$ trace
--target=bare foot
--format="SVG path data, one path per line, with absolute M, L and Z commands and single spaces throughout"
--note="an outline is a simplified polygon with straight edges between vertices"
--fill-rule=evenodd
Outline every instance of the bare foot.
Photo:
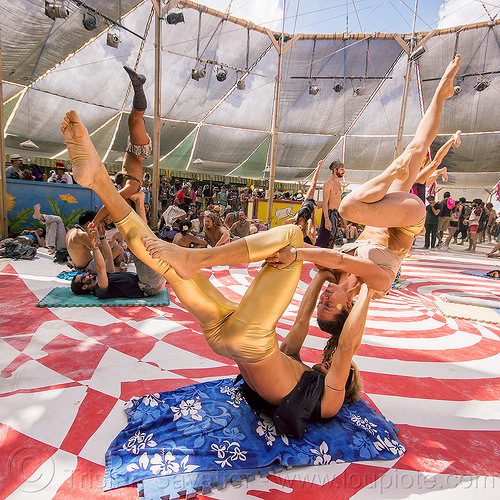
M 454 59 L 450 62 L 445 71 L 439 83 L 437 88 L 436 93 L 442 94 L 446 99 L 454 95 L 454 89 L 453 80 L 460 67 L 461 57 L 458 53 Z
M 72 163 L 72 168 L 73 176 L 80 185 L 91 188 L 98 183 L 98 179 L 104 175 L 109 177 L 102 162 L 91 141 L 87 130 L 74 110 L 67 112 L 60 127 L 64 137 Z
M 43 217 L 40 211 L 41 205 L 39 204 L 35 204 L 33 208 L 34 210 L 33 217 L 34 219 L 43 220 Z
M 454 145 L 455 147 L 459 147 L 461 143 L 461 130 L 457 130 L 455 134 L 453 136 L 454 141 Z
M 192 278 L 201 267 L 201 266 L 197 264 L 195 257 L 201 249 L 194 250 L 181 247 L 172 243 L 166 242 L 157 238 L 144 238 L 143 242 L 148 252 L 152 258 L 160 259 L 166 262 L 174 268 L 179 277 L 186 280 Z
M 447 182 L 449 178 L 447 172 L 447 167 L 444 167 L 442 170 L 441 174 L 443 181 Z

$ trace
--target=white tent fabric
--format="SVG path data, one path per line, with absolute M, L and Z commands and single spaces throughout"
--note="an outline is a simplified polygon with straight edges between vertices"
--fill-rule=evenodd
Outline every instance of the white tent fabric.
M 25 153 L 18 144 L 30 138 L 41 148 L 31 155 L 68 159 L 58 126 L 66 110 L 76 109 L 92 134 L 98 152 L 108 164 L 116 163 L 126 147 L 127 115 L 132 100 L 128 77 L 121 67 L 126 64 L 147 75 L 146 92 L 148 99 L 147 128 L 153 130 L 154 64 L 154 30 L 152 2 L 121 0 L 122 24 L 131 31 L 121 28 L 118 49 L 106 46 L 107 23 L 97 14 L 97 30 L 86 31 L 81 23 L 86 8 L 73 1 L 66 2 L 71 14 L 65 19 L 52 20 L 43 14 L 43 1 L 17 0 L 2 2 L 0 24 L 6 153 Z M 271 157 L 262 148 L 269 150 L 277 57 L 270 35 L 248 23 L 244 26 L 216 17 L 191 2 L 191 8 L 183 8 L 185 23 L 163 25 L 161 111 L 161 160 L 159 168 L 255 178 L 267 178 Z M 336 38 L 321 35 L 300 37 L 283 56 L 276 168 L 276 180 L 296 181 L 308 178 L 319 159 L 326 158 L 320 181 L 330 176 L 326 167 L 332 159 L 345 158 L 348 182 L 360 183 L 384 168 L 393 159 L 400 113 L 407 56 L 394 36 L 368 35 Z M 432 147 L 433 154 L 457 128 L 463 131 L 462 147 L 450 151 L 443 163 L 450 171 L 450 186 L 492 188 L 500 178 L 498 160 L 500 145 L 500 26 L 496 23 L 439 32 L 424 42 L 427 50 L 413 66 L 402 147 L 409 141 L 446 65 L 457 51 L 464 56 L 457 83 L 462 90 L 446 104 L 438 137 Z M 84 4 L 111 19 L 118 20 L 118 2 L 90 0 Z M 196 81 L 191 78 L 191 69 L 207 67 L 206 77 Z M 217 62 L 229 72 L 225 81 L 216 80 Z M 489 85 L 482 93 L 474 89 L 480 79 L 486 79 Z M 310 82 L 322 88 L 318 95 L 309 94 Z M 235 83 L 242 77 L 246 88 L 238 91 Z M 344 88 L 338 93 L 333 88 L 337 82 Z

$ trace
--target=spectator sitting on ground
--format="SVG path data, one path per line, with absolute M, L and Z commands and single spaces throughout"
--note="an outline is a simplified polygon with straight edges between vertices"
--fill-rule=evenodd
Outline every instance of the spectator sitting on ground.
M 205 217 L 204 225 L 205 229 L 205 239 L 210 246 L 214 247 L 224 245 L 230 241 L 230 234 L 228 230 L 223 226 L 220 218 L 218 214 L 214 212 L 209 212 Z
M 197 218 L 191 220 L 192 225 L 191 232 L 193 235 L 204 239 L 204 224 L 205 212 L 203 211 L 199 211 L 197 215 Z
M 92 249 L 87 230 L 88 227 L 92 222 L 97 212 L 86 210 L 80 216 L 77 224 L 73 228 L 69 229 L 66 235 L 66 247 L 74 267 L 79 270 L 92 272 L 96 272 L 94 261 L 92 254 Z M 114 268 L 111 268 L 109 272 L 113 272 Z
M 172 242 L 177 245 L 184 247 L 191 248 L 205 248 L 207 245 L 207 241 L 203 239 L 203 240 L 194 236 L 190 232 L 192 226 L 191 221 L 187 220 L 177 220 L 177 226 L 179 231 L 174 237 Z
M 238 215 L 238 221 L 234 222 L 230 229 L 231 235 L 235 238 L 242 238 L 249 235 L 257 232 L 257 228 L 248 221 L 246 217 L 245 212 L 239 210 Z
M 228 211 L 225 216 L 224 220 L 224 224 L 227 229 L 231 230 L 232 227 L 234 223 L 238 221 L 238 211 L 233 211 L 231 207 L 228 207 Z
M 56 183 L 73 184 L 73 180 L 71 176 L 67 172 L 66 165 L 62 162 L 56 162 L 54 170 L 48 180 L 48 182 Z
M 11 165 L 5 169 L 5 174 L 6 178 L 16 179 L 20 180 L 22 175 L 21 167 L 23 163 L 23 158 L 18 154 L 11 154 L 10 157 Z
M 66 230 L 62 218 L 59 216 L 48 214 L 42 214 L 40 210 L 40 204 L 35 204 L 34 209 L 33 218 L 39 221 L 46 226 L 46 234 L 45 241 L 49 254 L 53 254 L 59 250 L 66 250 Z

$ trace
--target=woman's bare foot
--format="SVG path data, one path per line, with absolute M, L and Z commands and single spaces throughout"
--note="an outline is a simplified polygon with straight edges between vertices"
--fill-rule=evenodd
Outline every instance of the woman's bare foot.
M 196 256 L 201 249 L 188 249 L 162 240 L 157 238 L 144 238 L 143 242 L 147 250 L 151 257 L 163 260 L 173 267 L 179 277 L 186 280 L 192 278 L 201 267 L 197 262 Z
M 454 59 L 450 62 L 445 71 L 438 85 L 436 92 L 436 94 L 440 94 L 447 99 L 454 95 L 454 89 L 453 80 L 460 67 L 461 57 L 458 53 Z
M 33 217 L 34 219 L 43 220 L 43 217 L 40 210 L 41 206 L 40 204 L 35 204 L 33 208 L 34 210 Z
M 60 127 L 64 137 L 72 163 L 72 172 L 75 179 L 80 185 L 91 188 L 98 184 L 98 179 L 103 176 L 109 177 L 102 162 L 91 141 L 87 130 L 74 110 L 67 112 Z
M 457 130 L 455 134 L 453 136 L 454 141 L 454 145 L 455 147 L 459 147 L 461 143 L 461 130 Z

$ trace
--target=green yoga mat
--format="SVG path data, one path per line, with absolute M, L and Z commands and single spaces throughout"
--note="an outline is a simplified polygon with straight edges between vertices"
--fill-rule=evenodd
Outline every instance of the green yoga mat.
M 91 294 L 87 295 L 76 295 L 71 291 L 70 287 L 57 287 L 52 290 L 43 299 L 38 302 L 37 307 L 104 307 L 157 306 L 168 306 L 170 303 L 168 289 L 164 288 L 161 292 L 154 296 L 150 296 L 142 298 L 122 298 L 100 299 Z

